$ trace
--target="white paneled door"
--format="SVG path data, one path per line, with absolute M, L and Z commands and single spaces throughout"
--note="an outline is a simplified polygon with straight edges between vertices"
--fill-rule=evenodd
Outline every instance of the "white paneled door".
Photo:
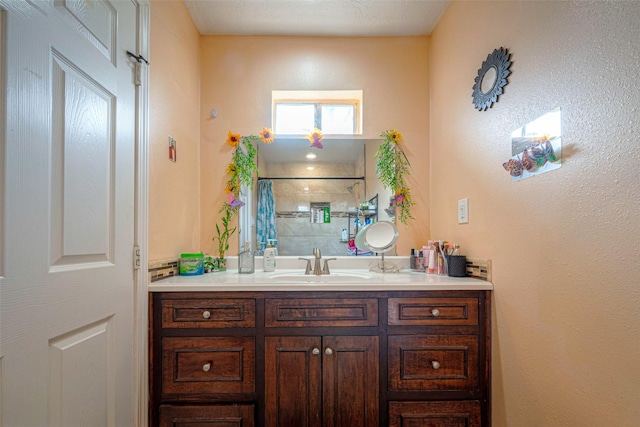
M 136 5 L 130 0 L 0 0 L 2 60 L 1 73 L 4 93 L 0 121 L 4 185 L 0 192 L 2 224 L 2 250 L 0 258 L 0 354 L 1 408 L 0 423 L 1 427 L 58 426 L 69 427 L 134 426 L 134 275 L 132 258 L 135 220 L 135 166 L 136 119 L 134 62 L 125 52 L 136 52 Z

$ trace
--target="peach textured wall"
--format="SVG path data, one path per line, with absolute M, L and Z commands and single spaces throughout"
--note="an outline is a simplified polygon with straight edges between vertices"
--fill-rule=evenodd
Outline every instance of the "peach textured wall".
M 427 240 L 428 232 L 428 140 L 429 118 L 428 61 L 429 37 L 382 38 L 252 37 L 248 36 L 203 36 L 202 41 L 201 96 L 202 136 L 201 157 L 201 245 L 204 250 L 213 251 L 212 237 L 219 207 L 224 201 L 225 166 L 230 161 L 231 149 L 225 143 L 228 130 L 242 134 L 256 134 L 271 123 L 271 90 L 310 90 L 363 89 L 364 137 L 377 137 L 381 131 L 397 127 L 405 137 L 407 152 L 415 174 L 421 177 L 415 184 L 414 197 L 417 203 L 415 226 L 417 233 L 400 232 L 403 239 L 399 247 L 399 253 L 408 255 L 410 247 Z M 218 116 L 214 120 L 208 117 L 211 108 L 217 108 Z M 237 242 L 235 237 L 229 254 L 237 253 Z
M 149 124 L 150 137 L 149 174 L 149 260 L 176 258 L 182 252 L 200 251 L 200 192 L 199 162 L 200 140 L 200 73 L 199 46 L 200 36 L 183 2 L 152 0 L 151 5 L 150 99 Z M 171 162 L 168 157 L 168 140 L 169 134 L 177 140 L 177 162 Z
M 640 163 L 638 106 L 640 102 L 640 2 L 452 2 L 432 35 L 430 63 L 431 113 L 431 235 L 454 239 L 468 255 L 493 259 L 494 304 L 493 317 L 493 426 L 637 426 L 640 415 L 640 185 L 637 172 Z M 514 183 L 500 165 L 510 157 L 510 132 L 556 107 L 562 107 L 563 164 L 561 169 Z M 489 53 L 502 45 L 512 52 L 512 73 L 505 91 L 493 108 L 482 113 L 474 109 L 471 101 L 472 85 L 478 69 Z M 469 225 L 458 225 L 456 215 L 457 199 L 469 197 Z

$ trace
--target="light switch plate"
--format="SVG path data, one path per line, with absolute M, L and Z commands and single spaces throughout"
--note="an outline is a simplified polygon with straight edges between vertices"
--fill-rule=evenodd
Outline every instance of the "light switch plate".
M 468 198 L 463 198 L 465 199 L 460 199 L 458 202 L 458 223 L 460 224 L 464 224 L 469 222 L 469 217 Z

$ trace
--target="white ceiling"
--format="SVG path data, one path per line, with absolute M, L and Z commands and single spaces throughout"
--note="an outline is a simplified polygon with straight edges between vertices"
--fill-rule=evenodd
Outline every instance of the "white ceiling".
M 276 35 L 299 36 L 406 36 L 429 35 L 449 4 L 449 0 L 183 0 L 197 28 L 202 35 Z

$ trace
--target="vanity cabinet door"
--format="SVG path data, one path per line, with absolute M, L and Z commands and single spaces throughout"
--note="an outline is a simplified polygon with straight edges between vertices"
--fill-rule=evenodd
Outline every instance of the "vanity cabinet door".
M 379 421 L 379 336 L 338 336 L 338 337 L 323 337 L 323 427 L 330 427 L 377 426 Z
M 321 410 L 322 394 L 322 378 L 321 374 L 322 360 L 321 352 L 322 342 L 321 337 L 265 337 L 265 426 L 270 427 L 288 426 L 303 427 L 322 427 Z
M 327 337 L 266 337 L 265 342 L 265 426 L 270 427 L 335 427 L 376 426 L 379 420 L 379 338 L 375 336 L 347 336 Z

